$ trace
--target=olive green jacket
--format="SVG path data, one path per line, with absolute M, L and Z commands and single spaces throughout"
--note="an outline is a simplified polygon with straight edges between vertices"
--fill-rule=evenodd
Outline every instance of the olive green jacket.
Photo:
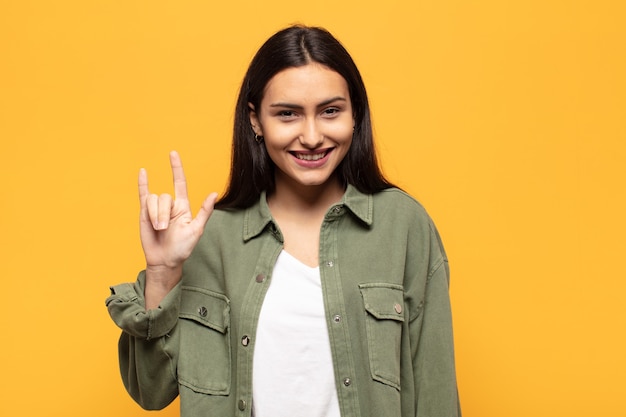
M 320 231 L 319 266 L 341 415 L 345 417 L 445 417 L 460 416 L 455 373 L 447 258 L 434 225 L 421 205 L 399 189 L 389 189 L 373 195 L 366 195 L 349 186 L 342 200 L 328 210 Z M 257 204 L 246 210 L 216 210 L 210 218 L 204 234 L 190 258 L 184 264 L 182 281 L 166 297 L 157 309 L 145 311 L 143 296 L 145 276 L 142 271 L 136 283 L 114 286 L 106 303 L 112 318 L 123 331 L 119 343 L 119 357 L 122 379 L 130 395 L 145 409 L 161 409 L 180 394 L 181 416 L 245 417 L 251 415 L 253 358 L 257 323 L 264 296 L 272 280 L 273 267 L 282 247 L 283 239 L 263 196 Z

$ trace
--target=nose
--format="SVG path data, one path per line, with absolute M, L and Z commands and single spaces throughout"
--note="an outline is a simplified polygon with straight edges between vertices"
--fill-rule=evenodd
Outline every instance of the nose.
M 299 143 L 308 149 L 315 149 L 322 145 L 324 141 L 324 137 L 317 124 L 315 120 L 308 120 L 303 124 L 303 129 L 299 137 Z

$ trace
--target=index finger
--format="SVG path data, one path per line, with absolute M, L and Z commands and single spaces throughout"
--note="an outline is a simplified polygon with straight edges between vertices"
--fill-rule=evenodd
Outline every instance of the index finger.
M 144 202 L 146 198 L 149 194 L 148 182 L 147 173 L 145 169 L 141 168 L 139 173 L 138 180 L 138 188 L 140 201 L 143 207 Z
M 187 187 L 186 180 L 180 156 L 176 151 L 170 151 L 170 162 L 172 170 L 173 177 L 175 198 L 180 199 L 187 200 Z

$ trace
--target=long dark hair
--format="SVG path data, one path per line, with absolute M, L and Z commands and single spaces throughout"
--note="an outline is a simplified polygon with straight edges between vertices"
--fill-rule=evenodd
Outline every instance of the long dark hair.
M 310 63 L 319 63 L 339 73 L 347 82 L 354 115 L 355 125 L 352 143 L 344 159 L 337 168 L 339 179 L 345 184 L 351 184 L 363 193 L 374 193 L 393 186 L 384 176 L 378 164 L 374 146 L 369 104 L 365 87 L 357 67 L 349 54 L 339 41 L 323 28 L 295 25 L 282 30 L 270 37 L 261 47 L 252 60 L 242 83 L 236 106 L 234 125 L 230 179 L 225 195 L 216 203 L 216 208 L 246 208 L 257 202 L 262 191 L 272 192 L 274 188 L 274 167 L 264 145 L 257 142 L 250 124 L 249 102 L 259 110 L 266 85 L 274 75 L 287 68 L 304 66 Z

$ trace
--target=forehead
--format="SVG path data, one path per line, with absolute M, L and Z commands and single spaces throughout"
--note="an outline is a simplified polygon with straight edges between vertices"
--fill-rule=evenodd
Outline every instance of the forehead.
M 283 101 L 290 102 L 294 101 L 303 102 L 315 102 L 324 100 L 330 97 L 342 97 L 349 101 L 349 92 L 347 83 L 343 77 L 337 72 L 323 65 L 315 63 L 311 63 L 304 66 L 288 68 L 279 72 L 270 79 L 265 88 L 263 102 L 269 103 L 277 101 Z

